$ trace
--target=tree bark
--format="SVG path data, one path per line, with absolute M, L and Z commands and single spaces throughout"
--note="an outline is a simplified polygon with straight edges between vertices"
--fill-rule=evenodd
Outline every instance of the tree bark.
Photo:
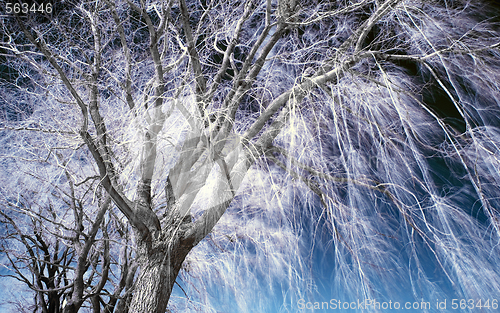
M 130 303 L 129 313 L 164 313 L 166 309 L 176 278 L 187 255 L 193 247 L 192 241 L 182 238 L 183 230 L 185 224 L 181 224 L 180 227 L 175 227 L 171 224 L 170 231 L 162 231 L 160 237 L 145 241 L 138 242 L 138 259 L 140 266 L 140 273 L 137 279 L 131 304 Z

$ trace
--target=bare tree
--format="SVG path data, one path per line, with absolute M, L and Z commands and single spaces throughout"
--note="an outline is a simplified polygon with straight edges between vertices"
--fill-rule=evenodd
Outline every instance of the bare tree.
M 102 305 L 107 312 L 113 312 L 115 307 L 126 307 L 137 266 L 134 261 L 130 235 L 120 219 L 109 211 L 111 200 L 99 186 L 99 176 L 79 178 L 86 171 L 72 172 L 69 165 L 71 159 L 76 157 L 74 149 L 69 159 L 55 148 L 47 155 L 36 155 L 48 152 L 38 147 L 39 136 L 30 135 L 14 153 L 15 160 L 8 161 L 10 170 L 19 174 L 18 178 L 4 184 L 2 190 L 2 210 L 0 214 L 3 227 L 0 251 L 6 256 L 4 265 L 10 270 L 2 277 L 12 277 L 22 282 L 34 292 L 34 304 L 36 312 L 61 312 L 69 299 L 76 299 L 81 306 L 87 299 L 94 312 L 99 312 Z M 24 162 L 35 164 L 28 173 Z M 29 132 L 44 132 L 40 129 L 33 128 Z M 18 129 L 13 132 L 16 137 L 18 132 L 27 131 Z M 84 155 L 79 155 L 80 161 L 84 160 Z M 10 138 L 11 149 L 15 146 Z M 30 147 L 30 139 L 34 145 Z
M 3 24 L 2 48 L 14 67 L 26 70 L 27 76 L 56 104 L 68 109 L 64 129 L 55 130 L 60 139 L 72 144 L 67 153 L 84 149 L 91 162 L 59 160 L 67 175 L 66 182 L 72 191 L 76 176 L 105 191 L 93 214 L 89 214 L 82 198 L 70 192 L 67 205 L 76 213 L 71 231 L 79 242 L 82 216 L 87 216 L 88 230 L 74 256 L 79 256 L 71 283 L 41 287 L 39 281 L 58 278 L 30 268 L 36 280 L 24 279 L 44 302 L 72 288 L 63 312 L 77 312 L 88 298 L 98 312 L 101 306 L 113 311 L 100 297 L 106 285 L 110 266 L 108 231 L 110 221 L 103 220 L 111 200 L 134 232 L 134 258 L 140 270 L 129 295 L 128 312 L 165 312 L 175 283 L 189 253 L 220 224 L 229 207 L 241 207 L 240 223 L 262 218 L 277 218 L 291 230 L 308 217 L 317 225 L 326 225 L 335 248 L 337 278 L 333 282 L 344 294 L 368 299 L 382 293 L 376 277 L 406 277 L 411 283 L 408 291 L 416 298 L 441 296 L 445 287 L 435 286 L 424 262 L 429 256 L 462 298 L 492 296 L 499 287 L 495 278 L 471 286 L 466 282 L 484 279 L 486 271 L 498 279 L 496 243 L 499 237 L 497 188 L 498 176 L 498 119 L 490 115 L 498 110 L 498 30 L 483 6 L 465 1 L 296 1 L 126 1 L 94 0 L 55 6 L 51 14 L 11 14 Z M 42 213 L 37 214 L 30 235 L 17 228 L 13 216 L 1 213 L 27 251 L 33 248 L 30 239 L 42 253 L 26 260 L 35 264 L 51 253 L 46 265 L 67 274 L 56 243 L 47 254 L 37 235 Z M 244 206 L 248 195 L 258 185 L 268 187 L 281 210 L 259 213 Z M 214 241 L 221 250 L 237 241 L 260 241 L 245 226 Z M 84 275 L 93 264 L 99 276 L 90 291 L 85 288 Z M 19 123 L 4 129 L 13 131 L 48 130 Z M 389 268 L 386 263 L 402 257 L 408 265 Z M 123 284 L 119 284 L 109 302 L 122 298 Z M 91 246 L 102 261 L 100 268 L 92 262 Z M 304 213 L 297 213 L 296 197 L 301 198 Z M 255 180 L 256 171 L 273 180 Z M 446 165 L 441 173 L 433 166 L 440 161 Z M 121 282 L 134 276 L 123 269 Z M 462 207 L 465 195 L 475 203 Z M 19 278 L 24 272 L 11 262 Z M 6 254 L 15 253 L 5 245 Z M 22 212 L 37 212 L 30 207 Z M 51 218 L 54 227 L 61 223 Z M 100 230 L 101 240 L 94 239 Z

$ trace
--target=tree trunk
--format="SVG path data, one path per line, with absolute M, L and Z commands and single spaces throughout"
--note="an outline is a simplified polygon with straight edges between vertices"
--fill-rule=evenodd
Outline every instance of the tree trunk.
M 192 248 L 192 244 L 181 240 L 178 232 L 170 232 L 170 235 L 165 235 L 165 231 L 160 238 L 151 240 L 147 242 L 138 243 L 138 256 L 140 267 L 140 272 L 135 285 L 132 301 L 129 309 L 129 313 L 164 313 L 166 309 L 175 281 L 184 260 L 187 255 Z

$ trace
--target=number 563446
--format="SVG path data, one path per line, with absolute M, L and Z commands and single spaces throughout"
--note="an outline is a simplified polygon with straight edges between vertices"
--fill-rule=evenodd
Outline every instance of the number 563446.
M 498 303 L 497 299 L 488 299 L 484 300 L 478 299 L 479 300 L 467 299 L 469 300 L 463 299 L 453 299 L 452 302 L 452 309 L 454 310 L 459 309 L 463 310 L 467 309 L 486 308 L 497 309 L 498 307 Z
M 31 3 L 25 2 L 9 2 L 5 4 L 5 9 L 7 14 L 29 14 L 27 13 L 37 14 L 35 13 L 44 14 L 44 13 L 51 14 L 52 12 L 52 3 L 41 3 L 39 4 L 35 2 Z

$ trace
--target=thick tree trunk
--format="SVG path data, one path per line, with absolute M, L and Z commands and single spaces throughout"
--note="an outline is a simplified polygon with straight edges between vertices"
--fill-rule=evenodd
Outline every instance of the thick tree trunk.
M 168 235 L 164 231 L 161 238 L 153 239 L 149 242 L 143 242 L 138 245 L 138 257 L 140 265 L 140 272 L 135 285 L 132 301 L 129 309 L 129 313 L 164 313 L 166 309 L 176 278 L 181 268 L 183 262 L 188 253 L 192 249 L 192 245 L 185 241 L 180 240 L 179 232 L 172 232 Z
M 172 267 L 169 261 L 166 262 L 160 259 L 156 260 L 152 260 L 143 265 L 141 268 L 140 274 L 137 280 L 133 298 L 129 312 L 132 313 L 164 313 L 169 299 L 178 270 Z

